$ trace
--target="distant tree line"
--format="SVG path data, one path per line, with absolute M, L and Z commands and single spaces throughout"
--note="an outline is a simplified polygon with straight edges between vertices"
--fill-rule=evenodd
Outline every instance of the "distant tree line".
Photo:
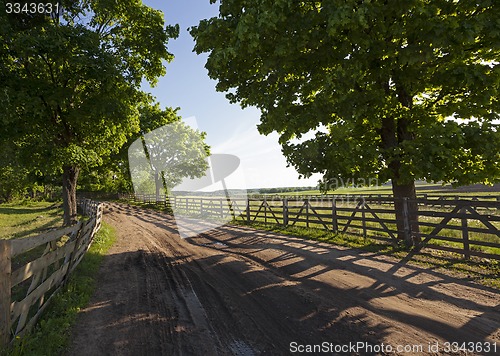
M 305 187 L 287 187 L 267 188 L 259 188 L 257 192 L 261 194 L 273 194 L 277 193 L 298 192 L 305 191 L 318 190 L 320 186 L 307 186 Z

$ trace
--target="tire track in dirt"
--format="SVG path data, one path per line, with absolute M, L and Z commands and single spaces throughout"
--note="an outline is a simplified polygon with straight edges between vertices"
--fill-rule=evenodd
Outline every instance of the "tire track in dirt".
M 451 341 L 500 342 L 499 296 L 497 292 L 430 269 L 399 265 L 390 258 L 245 228 L 226 226 L 184 241 L 177 235 L 175 221 L 171 216 L 112 203 L 104 218 L 117 228 L 118 238 L 105 260 L 99 273 L 98 288 L 89 306 L 83 310 L 73 331 L 70 355 L 290 355 L 290 342 L 305 345 L 319 345 L 324 342 L 341 345 L 358 342 L 395 345 L 419 344 L 426 348 L 429 343 Z

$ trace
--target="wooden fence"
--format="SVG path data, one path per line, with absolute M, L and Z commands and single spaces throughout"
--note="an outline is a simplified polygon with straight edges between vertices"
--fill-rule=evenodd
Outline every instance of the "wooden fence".
M 443 195 L 427 193 L 418 193 L 417 191 L 416 198 L 423 199 L 435 200 L 439 202 L 444 202 L 457 200 L 490 201 L 495 201 L 500 202 L 500 196 L 496 195 L 474 195 L 466 194 L 468 195 L 453 194 Z M 284 198 L 289 197 L 293 197 L 293 199 L 326 199 L 324 198 L 331 199 L 340 198 L 350 196 L 354 196 L 354 194 L 332 194 L 317 195 L 289 195 L 277 194 L 273 195 L 267 194 L 268 197 L 279 197 Z M 394 195 L 389 193 L 368 194 L 364 194 L 361 192 L 356 196 L 362 196 L 369 199 L 378 198 L 390 198 Z M 257 194 L 258 195 L 251 195 L 252 198 L 262 198 L 265 196 Z
M 225 198 L 215 197 L 171 196 L 168 202 L 175 211 L 205 218 L 227 219 L 234 215 L 236 219 L 252 222 L 261 222 L 267 224 L 278 224 L 284 226 L 300 226 L 308 228 L 319 228 L 334 232 L 353 234 L 393 244 L 400 243 L 399 237 L 419 236 L 422 240 L 424 248 L 458 253 L 467 258 L 473 256 L 500 260 L 500 200 L 496 197 L 464 197 L 456 198 L 435 196 L 402 201 L 404 206 L 411 203 L 417 203 L 419 208 L 417 221 L 410 221 L 410 215 L 403 216 L 404 231 L 399 231 L 394 209 L 395 198 L 381 195 L 366 196 L 338 195 L 334 197 L 314 197 L 310 198 L 292 197 L 231 198 L 229 202 Z M 155 195 L 121 196 L 138 201 L 163 205 L 168 204 L 163 195 L 158 200 Z M 418 231 L 410 231 L 416 222 L 419 227 Z
M 73 226 L 59 229 L 31 237 L 8 240 L 0 240 L 0 346 L 8 344 L 12 340 L 30 330 L 61 286 L 66 283 L 71 273 L 81 261 L 89 247 L 96 233 L 100 229 L 103 210 L 103 205 L 89 200 L 79 201 L 79 207 L 83 215 L 88 217 Z

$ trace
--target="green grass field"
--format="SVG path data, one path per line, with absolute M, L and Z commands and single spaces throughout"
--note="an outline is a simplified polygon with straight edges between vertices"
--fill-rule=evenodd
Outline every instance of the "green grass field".
M 453 195 L 466 196 L 500 196 L 500 190 L 496 188 L 486 187 L 482 189 L 479 187 L 472 188 L 462 187 L 453 188 L 450 184 L 444 185 L 419 182 L 416 186 L 417 195 L 427 194 L 434 195 L 455 196 Z M 323 194 L 338 195 L 350 194 L 351 195 L 367 195 L 388 194 L 392 195 L 392 189 L 391 185 L 381 185 L 383 186 L 351 188 L 341 188 L 329 191 Z M 287 196 L 318 195 L 322 194 L 319 190 L 307 190 L 305 191 L 290 192 L 267 194 L 265 195 L 280 195 Z
M 63 221 L 62 216 L 63 212 L 60 203 L 46 202 L 31 202 L 20 204 L 0 204 L 0 239 L 7 239 L 25 237 L 35 235 L 41 233 L 45 230 L 56 227 L 61 227 Z

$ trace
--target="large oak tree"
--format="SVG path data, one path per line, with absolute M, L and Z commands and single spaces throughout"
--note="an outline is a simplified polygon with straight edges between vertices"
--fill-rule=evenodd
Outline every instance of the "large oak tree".
M 495 0 L 339 0 L 317 1 L 273 0 L 220 0 L 220 16 L 202 21 L 190 31 L 196 41 L 196 53 L 209 52 L 206 66 L 210 77 L 217 80 L 217 90 L 226 92 L 230 102 L 239 102 L 244 106 L 256 106 L 262 111 L 260 133 L 279 132 L 283 150 L 289 162 L 305 177 L 317 172 L 323 174 L 323 187 L 338 186 L 339 181 L 391 181 L 396 203 L 399 232 L 403 230 L 404 198 L 415 198 L 415 179 L 460 184 L 496 182 L 500 177 L 500 134 L 496 123 L 500 109 L 500 2 Z M 418 241 L 417 204 L 408 204 L 413 223 L 414 240 L 404 235 L 409 245 Z M 311 132 L 315 133 L 313 138 L 296 140 Z
M 178 26 L 165 26 L 163 13 L 146 6 L 139 0 L 88 0 L 72 1 L 59 1 L 61 12 L 41 15 L 25 14 L 7 14 L 3 7 L 0 13 L 0 103 L 6 110 L 2 118 L 0 134 L 9 139 L 21 152 L 30 168 L 53 174 L 58 172 L 62 175 L 65 224 L 73 224 L 76 218 L 76 189 L 78 177 L 82 168 L 98 166 L 106 156 L 118 151 L 131 135 L 139 130 L 138 104 L 146 98 L 140 90 L 141 83 L 145 80 L 154 85 L 158 77 L 165 74 L 164 62 L 173 58 L 166 48 L 168 39 L 178 36 Z

